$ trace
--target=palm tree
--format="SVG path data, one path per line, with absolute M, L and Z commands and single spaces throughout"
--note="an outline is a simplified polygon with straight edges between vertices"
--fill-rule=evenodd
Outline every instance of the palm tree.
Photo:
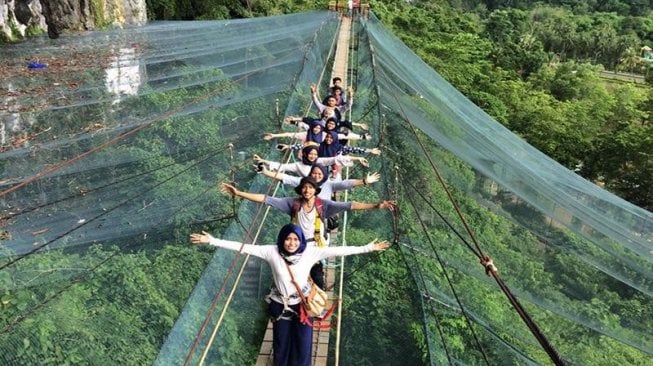
M 616 67 L 620 70 L 624 71 L 626 70 L 632 73 L 634 69 L 638 67 L 642 63 L 642 59 L 639 54 L 639 51 L 632 47 L 628 47 L 624 52 L 619 60 L 619 65 Z

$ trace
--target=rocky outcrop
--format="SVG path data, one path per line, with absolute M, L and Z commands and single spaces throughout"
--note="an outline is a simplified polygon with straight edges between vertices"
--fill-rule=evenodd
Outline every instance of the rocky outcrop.
M 0 37 L 6 41 L 14 41 L 31 34 L 47 32 L 51 38 L 56 38 L 62 33 L 96 29 L 113 26 L 118 27 L 133 25 L 143 25 L 147 20 L 145 0 L 0 0 Z

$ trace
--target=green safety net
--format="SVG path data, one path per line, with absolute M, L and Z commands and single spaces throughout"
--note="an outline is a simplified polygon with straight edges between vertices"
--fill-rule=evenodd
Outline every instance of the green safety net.
M 156 22 L 138 28 L 64 36 L 56 40 L 37 38 L 1 48 L 1 180 L 0 287 L 3 312 L 0 318 L 0 359 L 3 364 L 60 364 L 64 362 L 102 364 L 254 364 L 264 335 L 270 273 L 265 263 L 232 252 L 189 246 L 188 233 L 205 229 L 224 239 L 271 244 L 287 216 L 219 193 L 215 182 L 234 181 L 243 190 L 286 196 L 295 194 L 290 187 L 277 186 L 251 170 L 253 153 L 278 161 L 288 157 L 260 138 L 264 132 L 292 130 L 281 122 L 288 115 L 315 115 L 308 93 L 310 83 L 319 83 L 322 96 L 329 81 L 340 23 L 336 13 L 316 12 L 264 18 L 222 21 Z M 543 364 L 549 359 L 475 256 L 473 242 L 435 175 L 441 174 L 484 252 L 492 257 L 502 277 L 564 359 L 581 365 L 589 360 L 643 360 L 652 354 L 652 214 L 597 187 L 547 157 L 493 120 L 426 65 L 372 15 L 352 24 L 348 80 L 356 91 L 351 120 L 368 123 L 373 139 L 360 145 L 383 149 L 382 157 L 370 157 L 370 168 L 350 168 L 352 178 L 378 170 L 384 179 L 373 186 L 356 188 L 348 198 L 369 203 L 388 198 L 399 200 L 398 215 L 377 210 L 348 214 L 346 244 L 361 245 L 376 237 L 394 241 L 394 248 L 380 256 L 357 256 L 346 261 L 339 357 L 344 364 L 479 364 Z M 189 293 L 180 303 L 165 302 L 185 290 Z M 202 273 L 197 282 L 185 283 L 193 271 Z M 41 69 L 27 68 L 31 60 L 48 66 Z M 187 266 L 169 267 L 187 257 Z M 378 301 L 389 292 L 396 298 Z

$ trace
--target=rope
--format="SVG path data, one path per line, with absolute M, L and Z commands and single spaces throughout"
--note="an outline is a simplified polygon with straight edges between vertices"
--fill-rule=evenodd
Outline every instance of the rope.
M 380 118 L 381 122 L 381 130 L 379 134 L 379 144 L 383 143 L 383 124 L 385 121 L 385 115 L 381 111 L 381 95 L 378 82 L 373 84 L 376 86 L 375 90 L 377 98 L 376 104 L 377 108 L 377 114 Z M 433 313 L 433 318 L 436 322 L 436 327 L 438 331 L 442 345 L 450 365 L 453 364 L 442 328 L 437 317 Z M 368 43 L 370 50 L 370 55 L 372 59 L 372 76 L 375 81 L 377 80 L 376 67 L 376 55 L 372 44 L 368 36 Z M 394 244 L 399 243 L 398 216 L 399 207 L 397 207 L 393 214 L 394 215 L 393 226 L 395 234 L 394 240 Z M 395 166 L 395 182 L 399 183 L 399 168 Z M 402 251 L 398 250 L 407 268 L 409 268 L 408 263 Z M 418 272 L 423 283 L 425 283 L 420 271 L 418 265 Z M 395 194 L 400 194 L 397 190 Z M 430 311 L 434 312 L 433 307 Z
M 335 335 L 335 344 L 334 365 L 338 366 L 340 358 L 340 346 L 342 334 L 342 315 L 342 300 L 344 288 L 344 276 L 345 258 L 340 256 L 339 262 L 340 266 L 338 276 L 339 276 L 338 285 L 338 297 L 336 313 L 337 315 Z M 347 241 L 346 237 L 347 233 L 348 213 L 346 210 L 343 214 L 342 236 L 341 245 L 346 247 Z M 353 33 L 353 23 L 350 18 L 350 40 Z M 345 172 L 347 180 L 349 179 L 350 169 L 346 167 Z M 348 82 L 347 88 L 352 86 L 350 80 L 354 80 L 348 76 L 347 78 Z M 344 194 L 344 200 L 347 201 L 349 194 L 347 189 Z M 349 120 L 351 120 L 352 112 L 353 107 L 348 110 Z M 348 71 L 353 68 L 348 67 Z M 342 21 L 344 22 L 344 16 Z
M 249 259 L 251 255 L 247 255 L 244 260 L 242 264 L 239 272 L 234 281 L 231 291 L 228 296 L 224 306 L 218 320 L 203 352 L 200 358 L 198 365 L 203 365 L 213 342 L 230 304 L 233 299 L 236 289 L 237 285 L 241 279 Z M 253 242 L 256 242 L 261 232 L 264 223 L 270 211 L 269 205 L 266 209 L 263 217 L 254 238 Z M 242 245 L 241 248 L 242 251 Z
M 442 176 L 430 157 L 414 126 L 410 121 L 403 109 L 402 105 L 395 93 L 391 93 L 395 100 L 401 111 L 400 115 L 409 126 L 420 146 L 432 169 L 457 213 L 466 230 L 472 239 L 476 247 L 475 254 L 479 255 L 486 271 L 493 276 L 510 301 L 515 309 L 548 354 L 552 361 L 557 365 L 564 365 L 564 362 L 523 308 L 498 275 L 498 271 L 488 256 L 483 253 L 473 232 L 461 212 L 456 201 L 447 186 Z M 373 78 L 377 80 L 376 68 L 377 69 L 375 54 L 373 46 L 370 40 L 370 50 L 372 58 L 372 66 Z M 377 97 L 380 96 L 379 88 L 379 84 L 376 82 L 377 92 Z M 382 136 L 380 136 L 380 144 Z M 493 265 L 489 266 L 490 262 Z
M 448 197 L 465 228 L 475 245 L 476 249 L 482 260 L 481 262 L 495 280 L 529 329 L 549 356 L 552 361 L 557 365 L 565 365 L 563 360 L 525 310 L 499 276 L 494 264 L 490 267 L 485 266 L 492 261 L 488 256 L 484 254 L 473 231 L 472 231 L 462 213 L 455 199 L 448 188 L 438 169 L 432 160 L 415 127 L 408 118 L 402 107 L 402 104 L 393 92 L 394 98 L 401 110 L 401 116 L 409 126 L 429 163 L 434 173 Z
M 188 162 L 193 159 L 189 159 L 185 161 L 176 161 L 154 168 L 150 169 L 128 177 L 117 180 L 107 184 L 90 189 L 81 191 L 81 190 L 77 193 L 49 202 L 40 205 L 24 208 L 6 215 L 0 216 L 0 221 L 17 217 L 30 212 L 59 203 L 67 201 L 67 200 L 82 196 L 108 188 L 118 184 L 123 183 L 142 176 L 182 163 Z

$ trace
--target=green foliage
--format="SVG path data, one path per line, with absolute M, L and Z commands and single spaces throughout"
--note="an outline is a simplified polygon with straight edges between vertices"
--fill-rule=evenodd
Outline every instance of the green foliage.
M 500 9 L 487 13 L 478 8 L 478 17 L 464 15 L 438 2 L 411 6 L 396 2 L 374 6 L 375 14 L 426 62 L 477 105 L 536 147 L 562 164 L 590 179 L 603 181 L 607 176 L 606 188 L 643 207 L 651 207 L 648 189 L 653 183 L 645 159 L 648 140 L 643 134 L 648 133 L 648 126 L 641 127 L 641 113 L 647 113 L 645 107 L 636 103 L 639 98 L 631 94 L 633 99 L 628 99 L 598 78 L 598 62 L 607 68 L 620 67 L 636 71 L 630 52 L 641 45 L 640 35 L 651 35 L 653 24 L 648 18 L 626 17 L 612 13 L 594 13 L 589 5 L 581 12 L 577 12 L 581 7 L 564 8 L 534 3 L 524 2 L 486 2 L 489 9 Z M 454 5 L 467 9 L 475 7 L 463 2 Z M 608 139 L 615 135 L 620 137 L 620 144 Z M 621 155 L 619 149 L 633 151 Z
M 90 9 L 95 21 L 95 26 L 100 29 L 111 25 L 112 20 L 108 18 L 104 12 L 104 3 L 100 0 L 90 0 Z
M 28 37 L 42 35 L 46 33 L 47 33 L 46 30 L 36 25 L 30 25 L 26 28 L 25 32 L 25 36 Z
M 343 338 L 341 356 L 358 364 L 370 365 L 385 364 L 420 364 L 425 354 L 423 331 L 415 331 L 415 323 L 419 318 L 420 309 L 415 306 L 417 292 L 398 252 L 399 248 L 396 247 L 376 259 L 372 259 L 367 256 L 358 256 L 348 261 L 347 268 L 358 269 L 353 277 L 349 277 L 345 290 L 346 298 L 343 304 Z M 352 235 L 348 240 L 360 242 L 358 230 L 354 229 L 348 232 Z M 346 341 L 349 339 L 365 339 L 364 343 Z
M 20 270 L 27 273 L 31 267 L 37 273 L 52 268 L 72 266 L 81 263 L 97 263 L 101 260 L 112 257 L 107 264 L 94 273 L 85 275 L 83 282 L 76 284 L 47 303 L 47 311 L 34 313 L 27 321 L 20 323 L 10 332 L 2 334 L 2 342 L 6 345 L 13 344 L 17 346 L 12 356 L 15 364 L 36 364 L 53 365 L 76 364 L 87 362 L 110 365 L 139 365 L 151 363 L 162 343 L 162 337 L 171 327 L 208 260 L 207 254 L 197 251 L 190 247 L 167 246 L 150 258 L 150 253 L 142 252 L 130 254 L 116 255 L 115 248 L 109 249 L 98 246 L 85 253 L 78 255 L 71 255 L 53 251 L 43 255 L 22 260 Z M 37 304 L 54 294 L 62 284 L 55 283 L 56 287 L 49 285 L 17 288 L 4 296 L 9 299 L 1 320 L 4 326 L 16 315 L 23 314 Z M 6 288 L 7 283 L 4 279 L 1 287 Z
M 241 18 L 276 15 L 318 9 L 323 9 L 327 6 L 326 2 L 308 2 L 304 0 L 276 0 L 272 1 L 250 0 L 211 0 L 207 1 L 195 0 L 153 0 L 147 2 L 148 19 L 159 20 L 203 20 L 222 19 Z

